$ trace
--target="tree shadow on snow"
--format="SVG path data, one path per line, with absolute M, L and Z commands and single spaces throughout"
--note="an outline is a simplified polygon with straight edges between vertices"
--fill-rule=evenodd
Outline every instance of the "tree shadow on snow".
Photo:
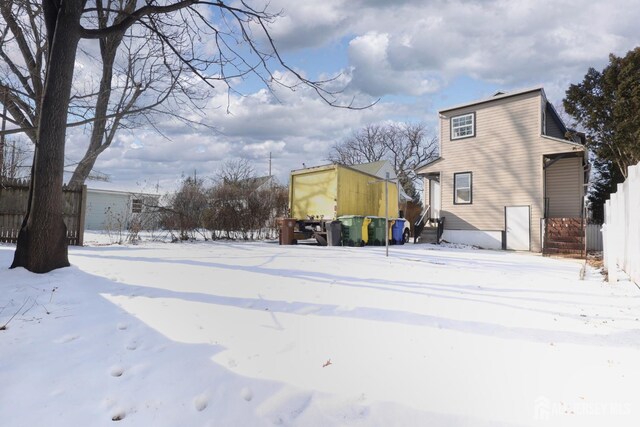
M 327 316 L 341 318 L 350 318 L 438 328 L 491 337 L 546 343 L 550 342 L 619 347 L 636 347 L 640 345 L 640 334 L 632 331 L 603 335 L 505 325 L 475 320 L 461 320 L 430 315 L 426 306 L 424 314 L 377 307 L 356 307 L 346 310 L 339 304 L 327 304 L 265 300 L 261 298 L 242 298 L 195 292 L 181 292 L 146 286 L 134 285 L 136 295 L 152 298 L 169 298 L 245 309 L 304 315 Z M 435 283 L 423 283 L 384 279 L 372 277 L 364 278 L 324 272 L 307 272 L 295 269 L 269 268 L 263 263 L 259 266 L 240 266 L 211 261 L 162 259 L 161 263 L 171 263 L 194 266 L 289 278 L 324 286 L 339 286 L 427 297 L 436 305 L 438 300 L 469 302 L 574 319 L 581 322 L 585 320 L 582 315 L 566 311 L 568 305 L 575 307 L 579 304 L 574 300 L 566 299 L 530 297 L 500 294 L 505 289 L 473 285 L 455 285 Z M 156 258 L 110 256 L 109 258 L 138 263 L 158 263 Z M 531 303 L 550 304 L 558 309 L 532 308 Z M 608 307 L 612 305 L 589 301 L 586 305 Z M 620 321 L 635 320 L 629 317 L 618 316 L 610 319 Z M 74 256 L 91 256 L 83 253 Z M 213 285 L 211 291 L 216 292 Z

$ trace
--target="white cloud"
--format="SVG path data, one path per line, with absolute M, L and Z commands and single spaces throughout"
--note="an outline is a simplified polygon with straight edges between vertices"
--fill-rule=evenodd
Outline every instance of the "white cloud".
M 422 70 L 411 69 L 396 61 L 390 62 L 389 58 L 390 48 L 390 35 L 371 32 L 351 40 L 349 47 L 349 56 L 352 66 L 352 76 L 351 87 L 372 96 L 382 96 L 388 94 L 405 94 L 418 96 L 438 90 L 438 83 L 433 79 L 427 78 L 427 73 Z M 407 48 L 408 40 L 399 40 L 399 48 Z
M 352 16 L 347 11 L 351 6 L 349 2 L 344 0 L 302 1 L 280 0 L 273 0 L 269 2 L 267 10 L 271 13 L 279 14 L 278 18 L 269 26 L 272 37 L 280 48 L 284 50 L 317 47 L 343 33 L 348 30 Z M 264 7 L 264 2 L 259 0 L 248 3 L 255 3 L 257 8 Z
M 471 1 L 459 0 L 386 2 L 375 0 L 363 0 L 346 3 L 335 1 L 319 6 L 313 2 L 304 2 L 305 7 L 300 9 L 298 1 L 277 0 L 277 6 L 294 13 L 298 20 L 298 26 L 285 25 L 278 21 L 273 26 L 284 39 L 299 36 L 298 41 L 312 47 L 324 41 L 350 37 L 350 64 L 354 70 L 354 85 L 372 95 L 412 95 L 431 92 L 439 87 L 431 81 L 442 82 L 458 75 L 468 75 L 478 79 L 514 86 L 521 86 L 579 77 L 591 66 L 601 66 L 606 63 L 609 52 L 624 53 L 638 44 L 637 22 L 640 17 L 640 9 L 634 0 L 620 0 L 603 3 L 584 0 L 564 1 L 503 0 Z M 338 15 L 334 32 L 320 31 L 327 26 L 326 18 Z

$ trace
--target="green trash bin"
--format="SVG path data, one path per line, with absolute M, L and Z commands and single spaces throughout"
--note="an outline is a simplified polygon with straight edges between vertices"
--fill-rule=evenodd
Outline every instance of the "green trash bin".
M 369 216 L 371 217 L 366 217 L 372 220 L 371 221 L 368 227 L 368 244 L 377 246 L 384 245 L 385 237 L 385 217 L 377 217 Z
M 364 220 L 363 216 L 348 215 L 339 217 L 338 218 L 342 225 L 342 246 L 363 246 L 362 231 Z

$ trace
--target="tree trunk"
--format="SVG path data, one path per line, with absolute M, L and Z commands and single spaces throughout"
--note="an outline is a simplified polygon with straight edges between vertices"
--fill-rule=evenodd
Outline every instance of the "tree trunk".
M 45 86 L 31 178 L 30 196 L 26 214 L 19 235 L 16 250 L 11 268 L 22 267 L 36 273 L 44 273 L 59 268 L 69 266 L 67 247 L 66 227 L 63 221 L 63 179 L 66 124 L 79 35 L 80 18 L 84 0 L 66 0 L 59 5 L 51 0 L 43 0 L 50 45 Z
M 122 40 L 122 34 L 118 34 L 101 40 L 102 74 L 98 96 L 96 103 L 95 115 L 96 119 L 94 123 L 88 148 L 85 154 L 76 167 L 69 182 L 70 187 L 78 188 L 83 185 L 91 172 L 98 156 L 110 145 L 111 139 L 105 133 L 107 122 L 108 121 L 104 118 L 107 114 L 111 93 L 111 87 L 113 75 L 113 67 L 117 50 Z

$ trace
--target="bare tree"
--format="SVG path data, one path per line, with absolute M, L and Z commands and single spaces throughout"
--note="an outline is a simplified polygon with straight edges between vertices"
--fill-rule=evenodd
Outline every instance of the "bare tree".
M 175 230 L 179 233 L 179 240 L 194 240 L 197 234 L 203 227 L 204 217 L 208 207 L 207 191 L 202 180 L 197 178 L 187 177 L 183 181 L 179 190 L 169 196 L 167 202 L 167 206 L 162 209 L 163 213 L 163 223 L 164 227 L 172 232 Z
M 224 184 L 237 184 L 255 176 L 254 168 L 253 167 L 248 159 L 239 159 L 235 160 L 228 160 L 224 162 L 221 168 L 216 175 L 216 180 Z
M 403 188 L 416 202 L 420 199 L 415 186 L 417 178 L 414 170 L 421 165 L 437 157 L 438 153 L 437 137 L 428 135 L 426 125 L 420 124 L 403 123 L 401 124 L 387 124 L 383 125 L 371 124 L 356 132 L 350 137 L 332 147 L 327 160 L 335 163 L 350 165 L 386 160 L 390 161 Z
M 240 181 L 221 181 L 209 189 L 209 208 L 205 216 L 204 226 L 211 231 L 212 239 L 224 238 L 231 239 L 239 238 L 248 239 L 264 238 L 274 233 L 276 218 L 284 215 L 288 205 L 288 189 L 272 181 L 267 185 L 259 185 L 265 181 L 255 177 L 251 177 Z
M 44 74 L 46 51 L 47 46 L 45 41 L 41 7 L 28 0 L 8 0 L 0 2 L 0 16 L 3 29 L 0 36 L 0 101 L 3 105 L 3 120 L 7 120 L 16 127 L 15 132 L 24 132 L 34 143 L 37 139 L 37 125 L 39 121 L 39 111 L 37 107 L 42 97 L 44 89 Z
M 111 145 L 118 129 L 129 128 L 152 121 L 152 116 L 157 113 L 168 114 L 183 119 L 176 111 L 185 111 L 185 101 L 204 100 L 206 93 L 197 93 L 188 85 L 180 85 L 178 81 L 184 74 L 185 64 L 174 56 L 167 56 L 159 43 L 153 43 L 153 33 L 130 30 L 100 38 L 98 55 L 90 49 L 91 45 L 81 48 L 83 62 L 99 64 L 100 78 L 93 84 L 93 79 L 74 82 L 70 99 L 68 127 L 88 127 L 89 141 L 84 155 L 76 165 L 68 185 L 81 186 L 89 175 L 99 155 Z M 38 108 L 45 82 L 45 71 L 48 43 L 43 27 L 43 9 L 37 0 L 6 0 L 0 7 L 0 16 L 6 25 L 0 41 L 0 54 L 4 63 L 1 69 L 0 89 L 4 95 L 0 100 L 10 113 L 4 115 L 16 128 L 5 132 L 23 132 L 35 143 L 39 115 Z M 107 0 L 105 8 L 96 8 L 95 19 L 97 28 L 104 29 L 110 24 L 121 22 L 136 7 L 136 0 Z M 187 112 L 197 110 L 198 105 L 191 105 Z
M 385 140 L 387 129 L 381 125 L 371 124 L 357 131 L 350 137 L 332 147 L 327 160 L 339 164 L 350 165 L 380 161 L 385 158 L 388 153 Z
M 2 153 L 0 153 L 0 177 L 10 178 L 14 179 L 27 177 L 29 173 L 29 164 L 32 150 L 29 147 L 27 142 L 20 138 L 13 138 L 10 140 L 4 141 L 0 146 Z
M 139 2 L 123 0 L 41 0 L 48 49 L 46 53 L 40 51 L 25 67 L 29 69 L 45 62 L 45 85 L 32 95 L 36 106 L 31 122 L 36 141 L 29 202 L 19 237 L 12 267 L 22 266 L 33 272 L 45 272 L 68 265 L 66 229 L 62 216 L 62 192 L 66 130 L 69 116 L 77 113 L 69 109 L 72 99 L 72 84 L 79 43 L 83 40 L 97 40 L 103 46 L 112 38 L 117 39 L 129 34 L 133 37 L 144 37 L 145 46 L 157 48 L 169 62 L 174 61 L 181 64 L 190 77 L 172 74 L 177 85 L 183 88 L 193 85 L 196 78 L 212 87 L 219 82 L 228 87 L 230 81 L 254 75 L 268 85 L 293 87 L 274 73 L 272 66 L 281 66 L 297 79 L 297 85 L 303 85 L 311 89 L 330 105 L 339 106 L 337 94 L 328 89 L 327 82 L 309 80 L 287 65 L 281 57 L 268 30 L 268 25 L 276 16 L 265 9 L 259 9 L 242 0 L 232 5 L 221 1 L 189 0 L 172 0 Z M 11 2 L 2 1 L 2 5 L 24 3 L 24 0 L 16 0 Z M 21 112 L 17 112 L 20 127 L 28 127 L 20 119 Z M 86 119 L 93 121 L 100 117 L 93 116 Z M 4 28 L 1 33 L 8 36 L 8 31 Z M 9 15 L 16 16 L 12 7 Z M 356 108 L 348 103 L 345 108 Z

